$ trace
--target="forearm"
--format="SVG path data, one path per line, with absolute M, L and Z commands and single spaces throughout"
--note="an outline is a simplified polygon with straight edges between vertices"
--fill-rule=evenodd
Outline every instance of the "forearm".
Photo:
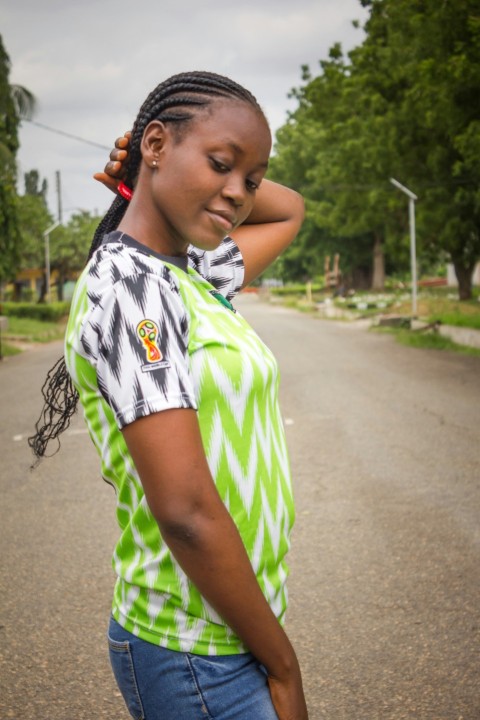
M 210 507 L 208 512 L 201 510 L 178 524 L 160 523 L 162 535 L 182 568 L 201 593 L 234 631 L 246 646 L 267 669 L 269 674 L 280 679 L 292 674 L 299 674 L 298 664 L 292 647 L 285 633 L 262 593 L 236 526 L 220 500 L 215 507 Z
M 297 220 L 300 227 L 303 218 L 304 212 L 304 205 L 303 198 L 295 191 L 287 187 L 268 180 L 263 180 L 256 194 L 254 206 L 244 225 L 284 222 L 292 220 Z
M 270 181 L 263 181 L 260 188 L 257 192 L 254 208 L 245 222 L 231 233 L 241 252 L 243 258 L 245 271 L 244 287 L 259 275 L 289 246 L 296 236 L 302 224 L 304 216 L 304 202 L 302 197 L 294 191 Z

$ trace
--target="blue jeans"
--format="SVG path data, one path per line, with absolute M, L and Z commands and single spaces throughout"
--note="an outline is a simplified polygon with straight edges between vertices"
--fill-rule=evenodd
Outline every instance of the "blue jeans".
M 134 720 L 279 720 L 270 698 L 265 670 L 250 653 L 225 656 L 203 656 L 169 650 L 142 640 L 122 628 L 112 617 L 108 632 L 109 653 L 114 675 L 129 711 Z

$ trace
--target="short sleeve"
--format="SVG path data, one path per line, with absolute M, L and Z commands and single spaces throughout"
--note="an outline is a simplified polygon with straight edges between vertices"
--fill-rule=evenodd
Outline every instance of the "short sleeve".
M 232 238 L 226 237 L 215 251 L 203 251 L 190 245 L 188 252 L 189 265 L 195 270 L 229 300 L 233 299 L 242 287 L 244 279 L 244 263 L 240 250 Z
M 189 368 L 188 347 L 188 318 L 178 290 L 166 279 L 149 272 L 127 276 L 117 280 L 97 305 L 91 315 L 82 337 L 84 350 L 91 358 L 94 345 L 98 386 L 105 400 L 113 410 L 120 429 L 139 418 L 164 410 L 174 408 L 196 408 L 194 386 Z

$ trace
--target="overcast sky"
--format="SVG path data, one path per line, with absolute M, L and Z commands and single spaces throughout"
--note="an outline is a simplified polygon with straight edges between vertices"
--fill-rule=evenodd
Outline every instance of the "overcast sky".
M 230 76 L 253 92 L 264 109 L 274 132 L 285 121 L 287 112 L 295 106 L 287 97 L 291 88 L 300 84 L 301 64 L 307 64 L 317 74 L 319 60 L 325 59 L 332 44 L 340 41 L 345 51 L 362 42 L 362 31 L 352 27 L 352 20 L 366 20 L 365 11 L 356 0 L 190 0 L 83 0 L 4 0 L 0 13 L 0 32 L 11 61 L 10 81 L 27 87 L 39 100 L 35 121 L 111 147 L 114 139 L 130 127 L 144 98 L 158 83 L 174 73 L 190 70 L 209 70 Z M 35 167 L 49 182 L 49 205 L 56 214 L 55 171 L 61 171 L 64 220 L 79 208 L 103 212 L 111 203 L 111 193 L 90 178 L 94 172 L 104 168 L 107 152 L 47 131 L 25 122 L 20 130 L 19 175 Z

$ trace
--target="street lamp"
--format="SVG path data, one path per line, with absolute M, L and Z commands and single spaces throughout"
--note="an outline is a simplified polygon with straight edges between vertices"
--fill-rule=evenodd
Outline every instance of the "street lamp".
M 414 318 L 417 314 L 417 277 L 416 254 L 415 214 L 415 202 L 418 198 L 414 193 L 399 182 L 393 178 L 390 178 L 390 182 L 409 197 L 409 216 L 410 238 L 411 273 L 412 283 L 412 315 Z
M 59 221 L 55 221 L 43 234 L 45 247 L 45 264 L 46 286 L 46 302 L 49 303 L 50 299 L 50 261 L 49 240 L 49 236 L 52 231 L 58 227 L 61 223 Z

